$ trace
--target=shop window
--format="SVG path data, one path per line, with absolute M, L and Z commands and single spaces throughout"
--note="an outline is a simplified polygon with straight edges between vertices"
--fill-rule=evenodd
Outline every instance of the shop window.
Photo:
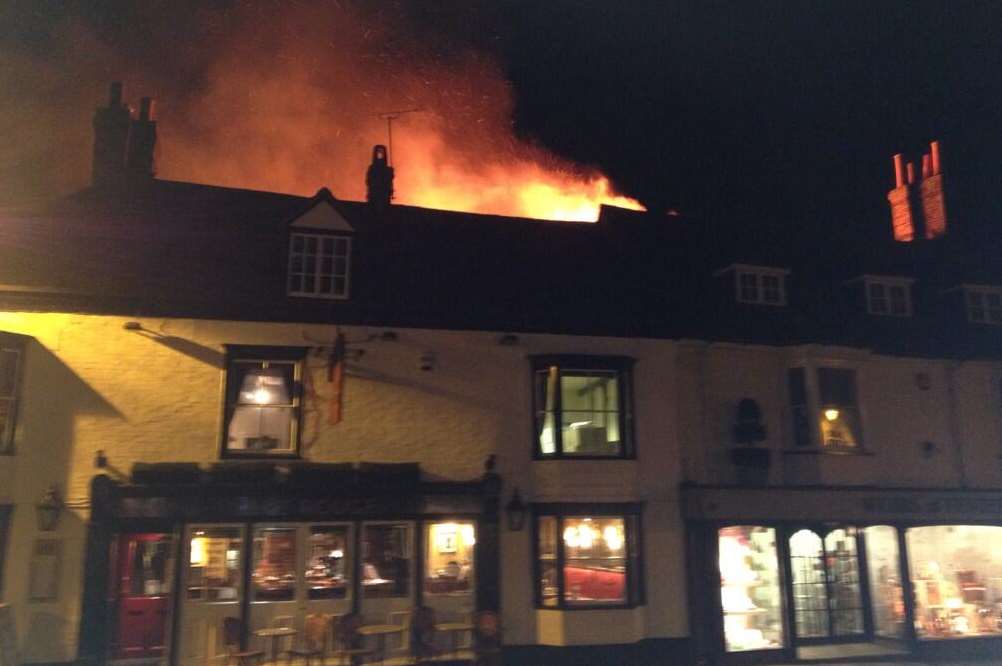
M 631 360 L 621 357 L 588 357 L 548 356 L 534 358 L 534 394 L 536 410 L 536 456 L 548 458 L 560 457 L 573 458 L 587 457 L 619 458 L 632 456 L 632 416 L 630 386 Z
M 637 513 L 583 515 L 564 512 L 556 515 L 537 515 L 536 519 L 538 578 L 537 605 L 541 607 L 579 608 L 621 606 L 633 606 L 641 603 L 639 552 L 637 541 L 638 517 Z
M 424 584 L 425 595 L 471 596 L 474 589 L 474 570 L 475 523 L 468 521 L 454 522 L 450 521 L 427 524 L 425 536 L 426 549 Z
M 371 598 L 409 597 L 411 588 L 411 537 L 410 526 L 406 524 L 368 524 L 363 527 L 362 547 L 363 551 L 362 580 L 363 597 Z
M 241 572 L 242 530 L 238 528 L 219 527 L 201 529 L 193 529 L 189 543 L 189 564 L 185 586 L 187 599 L 208 602 L 235 602 L 240 600 Z
M 291 233 L 290 243 L 288 295 L 335 299 L 347 299 L 349 295 L 350 261 L 351 239 L 346 236 L 312 233 Z
M 228 350 L 230 357 L 227 364 L 224 444 L 224 456 L 294 456 L 298 450 L 300 399 L 299 391 L 304 353 L 303 348 L 252 348 L 231 346 Z
M 968 320 L 973 323 L 997 325 L 1002 325 L 1002 288 L 990 287 L 966 286 L 964 288 L 967 310 Z
M 295 599 L 296 579 L 296 528 L 255 528 L 253 542 L 252 601 L 287 601 Z
M 898 535 L 897 530 L 890 526 L 871 526 L 864 529 L 874 632 L 879 636 L 900 639 L 905 637 L 905 614 L 899 562 Z
M 15 418 L 19 388 L 21 349 L 5 345 L 0 338 L 0 455 L 13 453 L 13 446 Z
M 781 648 L 784 644 L 782 600 L 775 529 L 756 526 L 731 526 L 720 529 L 718 535 L 719 563 L 721 583 L 721 601 L 724 619 L 724 629 L 726 648 L 728 652 Z
M 351 579 L 349 574 L 351 570 L 350 549 L 350 528 L 346 526 L 315 526 L 310 528 L 305 577 L 309 599 L 345 599 L 349 594 Z
M 862 430 L 860 414 L 857 402 L 855 371 L 850 369 L 832 368 L 817 368 L 817 397 L 813 400 L 807 381 L 806 368 L 793 368 L 788 371 L 788 390 L 792 423 L 793 444 L 797 447 L 810 447 L 813 440 L 812 430 L 813 424 L 817 424 L 822 448 L 831 451 L 854 451 L 862 448 Z M 816 405 L 816 411 L 812 417 L 812 405 Z
M 1002 636 L 1002 526 L 941 525 L 910 528 L 906 532 L 906 542 L 915 600 L 915 624 L 917 636 L 922 639 L 944 639 L 975 636 Z

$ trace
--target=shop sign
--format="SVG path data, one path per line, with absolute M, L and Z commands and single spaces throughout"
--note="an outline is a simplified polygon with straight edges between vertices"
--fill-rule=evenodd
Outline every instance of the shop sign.
M 866 497 L 862 499 L 863 509 L 870 513 L 891 514 L 916 514 L 935 515 L 939 514 L 977 516 L 992 518 L 1002 518 L 1002 497 L 946 497 L 942 496 L 922 497 L 900 497 Z

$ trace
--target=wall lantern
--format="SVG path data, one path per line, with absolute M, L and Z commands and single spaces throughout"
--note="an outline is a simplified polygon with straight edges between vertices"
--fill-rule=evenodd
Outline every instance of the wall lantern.
M 512 531 L 521 531 L 524 526 L 527 513 L 527 507 L 520 495 L 518 488 L 516 488 L 513 493 L 512 497 L 505 507 L 509 530 Z
M 64 503 L 57 487 L 53 485 L 46 490 L 41 500 L 36 506 L 38 530 L 42 531 L 53 531 L 57 525 L 64 507 Z

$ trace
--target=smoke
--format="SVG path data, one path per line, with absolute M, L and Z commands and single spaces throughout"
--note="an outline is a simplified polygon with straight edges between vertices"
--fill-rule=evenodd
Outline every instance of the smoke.
M 495 58 L 481 46 L 426 24 L 416 30 L 413 12 L 395 3 L 375 7 L 338 2 L 318 4 L 254 2 L 213 9 L 141 3 L 126 16 L 75 16 L 48 27 L 45 52 L 20 47 L 0 74 L 0 84 L 14 83 L 14 106 L 0 112 L 3 134 L 19 138 L 0 155 L 1 199 L 22 200 L 85 185 L 89 174 L 90 117 L 111 78 L 123 77 L 128 100 L 147 94 L 158 98 L 158 177 L 308 195 L 327 185 L 339 198 L 364 199 L 364 175 L 373 144 L 387 142 L 386 112 L 405 111 L 393 123 L 392 159 L 397 172 L 395 201 L 450 209 L 592 220 L 599 201 L 613 201 L 606 179 L 515 138 L 511 123 L 512 91 Z

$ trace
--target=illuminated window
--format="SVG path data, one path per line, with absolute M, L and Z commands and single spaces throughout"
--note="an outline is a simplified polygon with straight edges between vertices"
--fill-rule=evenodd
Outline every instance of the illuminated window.
M 973 323 L 996 325 L 1002 325 L 1002 288 L 973 286 L 965 286 L 968 320 Z
M 904 278 L 890 278 L 866 276 L 865 281 L 867 300 L 867 310 L 869 314 L 890 316 L 905 317 L 911 316 L 912 312 L 910 293 L 912 280 Z
M 633 360 L 622 357 L 591 357 L 547 356 L 533 358 L 536 420 L 535 454 L 540 457 L 587 457 L 618 458 L 632 456 L 632 411 L 630 405 L 630 371 Z
M 239 603 L 242 583 L 241 567 L 243 546 L 243 529 L 233 527 L 210 527 L 200 528 L 194 527 L 189 530 L 187 577 L 185 582 L 186 598 L 190 601 L 199 601 L 213 603 Z
M 349 573 L 351 569 L 350 529 L 348 526 L 316 526 L 311 528 L 307 548 L 307 560 L 305 578 L 309 599 L 343 599 L 349 596 L 351 584 Z
M 427 524 L 425 537 L 426 545 L 424 591 L 425 595 L 472 596 L 474 589 L 474 568 L 475 524 L 470 521 L 448 521 Z
M 719 529 L 718 536 L 721 605 L 723 613 L 726 648 L 728 652 L 781 648 L 784 644 L 783 607 L 783 593 L 780 581 L 775 528 L 754 526 L 729 526 Z
M 722 275 L 729 271 L 734 271 L 736 298 L 737 302 L 777 306 L 786 306 L 785 278 L 788 271 L 777 268 L 736 264 L 716 273 Z
M 367 598 L 409 597 L 411 593 L 412 564 L 411 549 L 411 526 L 407 524 L 368 524 L 363 526 L 362 537 L 362 595 Z
M 239 456 L 254 456 L 295 455 L 298 450 L 299 410 L 300 401 L 299 390 L 304 352 L 303 348 L 254 348 L 230 346 L 226 380 L 224 455 Z
M 610 511 L 615 506 L 595 507 L 603 510 L 586 514 L 562 509 L 551 511 L 540 505 L 536 518 L 537 606 L 545 608 L 563 608 L 567 609 L 618 606 L 632 606 L 642 603 L 638 539 L 639 509 L 634 505 L 622 505 L 619 512 Z
M 254 529 L 253 554 L 253 565 L 251 574 L 252 590 L 252 601 L 260 602 L 267 601 L 289 601 L 295 599 L 296 583 L 296 528 L 273 528 L 267 527 Z
M 805 368 L 793 368 L 788 371 L 788 389 L 791 418 L 792 440 L 795 447 L 817 446 L 814 442 L 820 441 L 822 448 L 833 451 L 854 451 L 862 448 L 862 429 L 860 413 L 857 402 L 855 371 L 850 369 L 817 367 L 816 385 L 808 386 L 808 374 Z
M 0 332 L 0 455 L 13 453 L 13 444 L 17 403 L 20 379 L 20 368 L 23 349 L 23 344 L 20 340 L 20 336 L 9 336 Z M 8 337 L 12 342 L 8 343 Z
M 345 236 L 311 233 L 291 233 L 290 238 L 289 275 L 288 295 L 336 299 L 345 299 L 349 297 L 350 259 L 351 239 Z

